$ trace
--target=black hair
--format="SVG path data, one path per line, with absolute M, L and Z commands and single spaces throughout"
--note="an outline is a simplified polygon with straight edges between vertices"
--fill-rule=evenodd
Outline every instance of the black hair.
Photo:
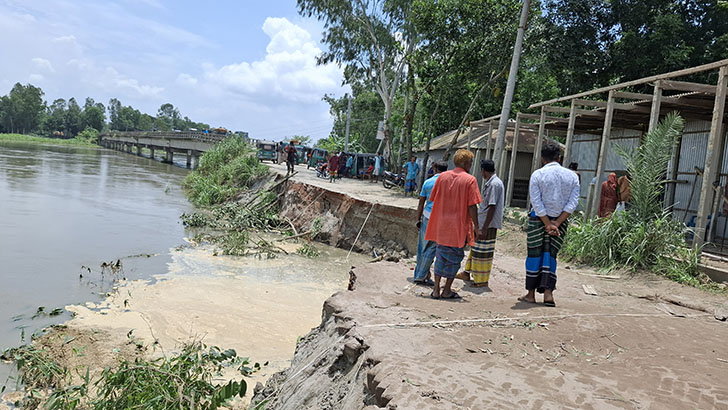
M 480 165 L 482 170 L 483 170 L 490 173 L 494 173 L 495 171 L 495 166 L 494 161 L 489 159 L 486 159 L 481 161 Z
M 550 142 L 542 147 L 541 154 L 542 159 L 546 161 L 551 162 L 559 160 L 561 154 L 561 150 L 559 146 L 551 142 Z
M 568 167 L 568 169 L 576 171 L 577 169 L 578 171 L 578 162 L 571 162 Z
M 443 161 L 438 161 L 433 164 L 433 168 L 435 171 L 444 172 L 448 170 L 448 166 L 447 162 Z

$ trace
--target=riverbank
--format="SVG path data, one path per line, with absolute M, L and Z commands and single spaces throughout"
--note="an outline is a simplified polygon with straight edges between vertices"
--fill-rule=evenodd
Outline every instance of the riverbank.
M 72 138 L 68 139 L 52 138 L 21 134 L 4 134 L 0 133 L 0 143 L 7 142 L 27 143 L 52 145 L 86 147 L 94 147 L 99 148 L 98 144 L 93 143 L 83 139 Z
M 298 343 L 291 368 L 272 377 L 263 389 L 258 389 L 255 401 L 266 401 L 268 409 L 372 409 L 601 408 L 650 408 L 673 409 L 696 408 L 728 408 L 728 389 L 723 382 L 728 375 L 728 356 L 725 349 L 728 324 L 715 319 L 716 311 L 725 313 L 727 298 L 674 283 L 656 275 L 620 272 L 604 275 L 584 267 L 564 265 L 559 272 L 558 309 L 516 302 L 523 291 L 523 261 L 525 257 L 525 236 L 519 227 L 509 224 L 498 239 L 490 288 L 474 288 L 460 281 L 455 284 L 463 298 L 459 303 L 428 298 L 431 289 L 411 284 L 412 263 L 375 263 L 356 268 L 357 281 L 355 291 L 340 291 L 325 302 L 322 324 Z

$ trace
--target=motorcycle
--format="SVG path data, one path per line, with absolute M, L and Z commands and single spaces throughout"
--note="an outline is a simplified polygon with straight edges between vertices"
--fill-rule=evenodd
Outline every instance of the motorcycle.
M 403 174 L 396 174 L 385 170 L 383 177 L 383 186 L 388 189 L 390 189 L 395 186 L 400 186 L 398 187 L 404 188 L 405 184 L 405 180 Z

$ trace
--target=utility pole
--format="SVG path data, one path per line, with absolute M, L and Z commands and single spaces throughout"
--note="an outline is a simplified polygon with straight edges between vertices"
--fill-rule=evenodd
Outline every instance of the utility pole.
M 348 99 L 347 118 L 345 132 L 345 145 L 344 150 L 345 152 L 349 152 L 349 140 L 350 130 L 351 112 L 351 108 L 352 100 L 351 96 L 347 94 L 348 95 Z
M 530 0 L 524 0 L 512 60 L 505 94 L 501 113 L 499 121 L 498 133 L 496 141 L 493 159 L 495 161 L 496 169 L 500 169 L 499 164 L 503 157 L 502 154 L 504 150 L 506 132 L 516 83 L 520 60 L 525 29 L 527 24 L 530 5 Z M 513 157 L 515 160 L 515 152 Z

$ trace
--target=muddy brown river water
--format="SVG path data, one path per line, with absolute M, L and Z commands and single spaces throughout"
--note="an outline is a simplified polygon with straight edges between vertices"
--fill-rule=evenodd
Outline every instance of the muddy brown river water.
M 174 250 L 185 243 L 185 230 L 179 219 L 180 214 L 192 208 L 184 196 L 180 184 L 188 171 L 179 167 L 105 149 L 0 143 L 0 350 L 20 344 L 23 334 L 26 342 L 33 333 L 50 324 L 70 320 L 72 311 L 79 316 L 71 323 L 81 327 L 101 328 L 124 335 L 132 327 L 142 336 L 151 324 L 158 338 L 169 348 L 189 337 L 203 335 L 210 344 L 243 349 L 240 353 L 282 367 L 292 354 L 296 339 L 318 323 L 323 300 L 346 283 L 349 263 L 363 263 L 363 257 L 355 254 L 348 260 L 345 252 L 318 244 L 322 257 L 312 260 L 294 254 L 272 260 L 214 257 L 211 249 Z M 102 277 L 100 263 L 121 258 L 128 283 L 122 290 L 124 297 L 106 300 L 104 295 L 111 290 L 108 275 Z M 74 304 L 58 316 L 36 315 L 40 306 L 48 312 Z M 0 386 L 4 382 L 10 367 L 0 364 Z

